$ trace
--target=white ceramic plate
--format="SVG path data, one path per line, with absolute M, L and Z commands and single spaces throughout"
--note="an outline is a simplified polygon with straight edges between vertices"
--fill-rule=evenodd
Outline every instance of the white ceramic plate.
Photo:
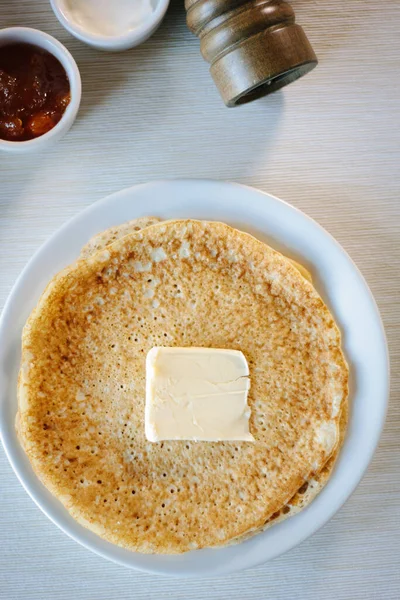
M 89 549 L 108 559 L 129 567 L 157 573 L 180 576 L 220 575 L 254 566 L 273 558 L 290 549 L 312 534 L 328 521 L 343 504 L 357 486 L 371 459 L 383 428 L 387 407 L 389 380 L 387 347 L 380 317 L 374 300 L 362 276 L 345 252 L 329 234 L 304 214 L 287 204 L 271 196 L 243 186 L 220 182 L 187 180 L 160 182 L 137 186 L 117 193 L 91 206 L 62 227 L 33 257 L 17 281 L 4 308 L 0 326 L 0 420 L 2 441 L 11 464 L 24 487 L 43 512 L 67 534 Z M 14 423 L 17 408 L 16 389 L 20 355 L 20 341 L 22 327 L 50 278 L 77 257 L 81 248 L 92 235 L 109 227 L 143 215 L 153 215 L 165 218 L 193 218 L 223 221 L 250 232 L 302 263 L 312 272 L 316 287 L 333 312 L 342 330 L 345 352 L 351 368 L 350 420 L 346 440 L 333 474 L 327 486 L 311 505 L 301 513 L 240 544 L 223 549 L 194 551 L 180 556 L 143 555 L 125 550 L 103 540 L 74 521 L 64 508 L 37 479 L 16 437 Z

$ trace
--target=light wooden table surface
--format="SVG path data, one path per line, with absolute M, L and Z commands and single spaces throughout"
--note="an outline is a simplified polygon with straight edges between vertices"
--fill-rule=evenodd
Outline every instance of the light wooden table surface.
M 205 599 L 400 599 L 400 313 L 400 0 L 292 0 L 300 23 L 304 25 L 321 62 L 314 72 L 277 95 L 238 109 L 226 109 L 219 98 L 198 49 L 198 42 L 185 28 L 183 2 L 174 0 L 163 25 L 151 40 L 136 50 L 117 55 L 96 52 L 70 37 L 57 22 L 46 0 L 0 0 L 0 26 L 24 25 L 39 28 L 57 37 L 71 50 L 79 65 L 83 81 L 83 101 L 77 122 L 66 138 L 50 151 L 34 156 L 0 155 L 0 309 L 22 267 L 45 239 L 79 210 L 109 193 L 140 182 L 170 177 L 199 177 L 232 180 L 252 185 L 287 200 L 316 219 L 337 238 L 362 270 L 377 300 L 387 330 L 392 362 L 392 397 L 386 428 L 377 454 L 357 491 L 332 521 L 301 546 L 267 565 L 222 579 L 183 581 L 166 579 L 130 571 L 99 558 L 73 542 L 47 520 L 26 495 L 0 450 L 0 600 L 42 600 Z

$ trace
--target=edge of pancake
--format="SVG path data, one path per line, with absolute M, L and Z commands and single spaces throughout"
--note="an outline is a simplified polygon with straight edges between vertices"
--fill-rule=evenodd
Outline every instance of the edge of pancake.
M 225 547 L 243 542 L 258 534 L 283 521 L 300 513 L 312 503 L 329 481 L 334 470 L 339 455 L 344 442 L 347 430 L 349 411 L 348 400 L 346 399 L 343 405 L 340 418 L 340 439 L 337 448 L 319 472 L 314 474 L 314 476 L 303 484 L 292 498 L 266 521 L 264 525 L 257 529 L 248 532 L 243 535 L 233 539 L 227 544 L 219 547 Z
M 81 250 L 79 259 L 85 259 L 107 246 L 132 233 L 140 231 L 145 228 L 161 222 L 161 218 L 150 216 L 143 216 L 109 228 L 91 237 L 84 247 Z

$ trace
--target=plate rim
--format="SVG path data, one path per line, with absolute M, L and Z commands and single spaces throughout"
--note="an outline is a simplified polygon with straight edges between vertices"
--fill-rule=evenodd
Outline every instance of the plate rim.
M 306 531 L 296 537 L 295 541 L 285 545 L 266 557 L 261 555 L 257 559 L 245 560 L 239 554 L 228 564 L 224 562 L 213 565 L 212 568 L 185 567 L 185 560 L 170 561 L 170 557 L 161 557 L 161 562 L 165 559 L 165 566 L 146 564 L 141 558 L 150 556 L 124 550 L 100 538 L 80 525 L 67 513 L 67 518 L 55 517 L 54 512 L 49 506 L 54 500 L 62 506 L 46 489 L 33 472 L 27 475 L 18 457 L 18 451 L 12 448 L 8 437 L 7 424 L 3 419 L 3 409 L 0 415 L 0 438 L 9 461 L 21 484 L 35 503 L 52 522 L 70 537 L 91 551 L 118 564 L 150 573 L 182 577 L 215 576 L 227 574 L 246 568 L 257 566 L 290 550 L 312 535 L 332 518 L 353 493 L 366 471 L 377 448 L 385 423 L 389 400 L 390 372 L 388 348 L 383 323 L 375 300 L 363 276 L 351 258 L 334 237 L 313 219 L 296 207 L 270 194 L 249 186 L 237 183 L 202 179 L 167 179 L 135 185 L 110 194 L 89 205 L 69 219 L 48 238 L 36 251 L 20 273 L 9 294 L 0 317 L 0 341 L 7 332 L 7 321 L 14 302 L 20 293 L 26 278 L 37 262 L 46 257 L 46 253 L 53 243 L 67 231 L 86 219 L 88 215 L 98 212 L 118 201 L 127 202 L 130 196 L 140 195 L 140 191 L 167 186 L 197 186 L 205 188 L 213 188 L 217 194 L 221 188 L 240 190 L 249 195 L 262 197 L 268 201 L 296 214 L 315 228 L 340 252 L 356 275 L 373 310 L 376 325 L 380 336 L 379 343 L 383 352 L 383 368 L 385 372 L 380 401 L 380 419 L 375 428 L 375 436 L 363 461 L 362 466 L 344 493 L 338 495 L 336 502 Z M 182 555 L 205 553 L 223 553 L 232 548 L 246 547 L 257 538 L 261 539 L 270 531 L 286 525 L 305 514 L 314 503 L 299 514 L 248 540 L 237 545 L 219 549 L 208 549 Z M 134 213 L 138 203 L 138 196 L 131 203 Z M 0 366 L 4 352 L 0 351 Z M 318 497 L 324 496 L 325 488 Z M 229 213 L 225 217 L 229 223 Z M 36 484 L 32 483 L 32 473 Z M 15 431 L 12 436 L 16 442 Z M 164 209 L 168 212 L 168 204 Z M 261 551 L 262 543 L 258 543 Z M 129 553 L 129 558 L 123 554 Z

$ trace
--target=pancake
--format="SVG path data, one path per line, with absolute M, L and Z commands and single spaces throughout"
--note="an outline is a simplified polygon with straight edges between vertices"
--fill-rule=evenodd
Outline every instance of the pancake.
M 129 549 L 145 552 L 175 553 L 195 548 L 225 544 L 257 530 L 286 505 L 304 483 L 320 472 L 339 445 L 341 406 L 347 396 L 347 367 L 340 348 L 340 335 L 332 317 L 315 290 L 284 257 L 252 237 L 219 223 L 165 222 L 128 236 L 66 270 L 49 286 L 23 332 L 23 364 L 19 384 L 20 438 L 37 474 L 77 520 L 106 539 Z M 158 345 L 235 348 L 243 351 L 249 362 L 252 385 L 248 400 L 252 411 L 250 426 L 257 443 L 192 443 L 176 442 L 148 443 L 144 436 L 144 359 L 150 347 Z

